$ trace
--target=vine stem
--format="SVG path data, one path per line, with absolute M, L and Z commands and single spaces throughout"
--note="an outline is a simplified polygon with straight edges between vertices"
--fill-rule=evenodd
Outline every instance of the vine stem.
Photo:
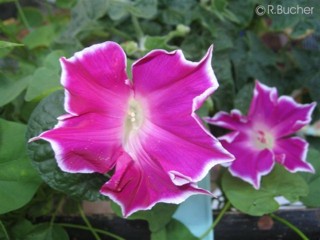
M 79 212 L 81 216 L 81 217 L 87 226 L 88 228 L 91 232 L 95 238 L 97 240 L 101 240 L 100 236 L 98 235 L 96 230 L 94 229 L 89 221 L 85 215 L 85 214 L 80 204 L 78 206 Z
M 220 221 L 224 215 L 226 211 L 230 208 L 231 204 L 228 200 L 226 203 L 215 220 L 212 224 L 199 238 L 202 239 L 206 237 L 210 232 L 210 231 L 214 229 L 215 227 Z
M 56 216 L 58 212 L 58 210 L 59 212 L 64 202 L 64 198 L 62 198 L 64 197 L 60 198 L 59 203 L 58 201 L 57 207 L 53 214 L 52 215 L 50 222 L 50 226 L 52 227 L 54 223 Z
M 28 30 L 31 31 L 31 29 L 30 25 L 27 20 L 25 15 L 20 4 L 19 0 L 14 0 L 15 5 L 17 9 L 22 21 Z
M 299 229 L 291 223 L 285 219 L 278 216 L 274 214 L 270 214 L 271 217 L 281 223 L 285 225 L 291 229 L 298 234 L 301 238 L 301 239 L 305 240 L 309 240 L 309 238 Z
M 121 237 L 106 231 L 100 229 L 92 228 L 86 226 L 73 224 L 65 223 L 57 223 L 57 225 L 62 226 L 60 227 L 71 228 L 84 230 L 88 231 L 89 229 L 90 231 L 93 230 L 97 233 L 99 233 L 108 236 L 115 238 L 113 239 L 121 240 L 125 240 L 125 239 Z
M 0 219 L 0 226 L 2 229 L 5 236 L 5 239 L 10 240 L 8 233 L 4 225 Z
M 138 40 L 139 44 L 139 48 L 142 50 L 144 50 L 144 34 L 142 29 L 140 25 L 137 17 L 133 15 L 131 15 L 131 19 L 132 19 L 133 26 L 137 35 Z

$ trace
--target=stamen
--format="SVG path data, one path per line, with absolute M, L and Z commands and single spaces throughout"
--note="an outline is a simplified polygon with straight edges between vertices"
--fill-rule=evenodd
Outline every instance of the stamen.
M 274 138 L 272 134 L 267 131 L 263 130 L 258 130 L 253 132 L 251 137 L 254 144 L 257 148 L 261 150 L 264 149 L 272 149 L 274 145 Z
M 128 142 L 132 136 L 136 135 L 138 132 L 144 121 L 144 115 L 143 110 L 141 105 L 137 100 L 133 99 L 132 98 L 129 102 L 126 117 L 125 115 L 124 133 L 123 142 L 123 146 L 128 146 Z

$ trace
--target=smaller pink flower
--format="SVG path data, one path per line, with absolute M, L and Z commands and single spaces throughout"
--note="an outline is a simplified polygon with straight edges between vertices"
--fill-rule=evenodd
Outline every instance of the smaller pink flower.
M 312 165 L 306 162 L 306 155 L 308 147 L 308 143 L 302 138 L 290 135 L 294 133 L 310 122 L 312 112 L 315 107 L 316 103 L 306 104 L 297 104 L 291 97 L 285 96 L 278 97 L 277 88 L 270 88 L 256 81 L 253 98 L 249 110 L 248 116 L 243 116 L 239 110 L 232 110 L 230 114 L 223 112 L 219 112 L 211 118 L 207 118 L 206 121 L 211 124 L 232 130 L 233 131 L 219 138 L 224 148 L 226 149 L 236 157 L 235 161 L 231 162 L 229 169 L 232 175 L 238 177 L 251 184 L 258 190 L 260 186 L 261 176 L 266 175 L 271 172 L 276 162 L 284 166 L 288 171 L 293 172 L 301 171 L 314 172 Z

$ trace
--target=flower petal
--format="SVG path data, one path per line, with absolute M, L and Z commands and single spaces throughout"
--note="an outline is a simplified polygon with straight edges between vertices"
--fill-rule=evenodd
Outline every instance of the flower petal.
M 255 87 L 252 101 L 251 102 L 248 114 L 248 119 L 252 120 L 254 122 L 263 122 L 267 123 L 267 126 L 272 126 L 272 122 L 274 122 L 274 118 L 273 120 L 274 114 L 274 110 L 277 103 L 278 96 L 276 88 L 271 88 L 263 84 L 256 80 Z M 271 120 L 271 125 L 270 123 Z
M 275 146 L 274 152 L 277 154 L 284 154 L 285 157 L 281 158 L 283 159 L 278 160 L 280 164 L 284 165 L 284 166 L 288 171 L 293 172 L 301 171 L 314 172 L 312 165 L 307 162 L 306 161 L 307 152 L 308 148 L 308 143 L 304 140 L 298 137 L 293 137 L 289 138 L 283 139 L 278 139 Z
M 196 194 L 211 194 L 205 190 L 197 188 L 195 184 L 188 181 L 181 181 L 179 185 L 175 185 L 170 177 L 169 173 L 165 172 L 157 162 L 150 158 L 150 157 L 141 146 L 137 146 L 136 152 L 138 161 L 130 156 L 124 151 L 117 162 L 115 174 L 112 177 L 108 182 L 104 184 L 100 191 L 103 194 L 107 196 L 120 205 L 123 215 L 126 217 L 137 211 L 151 209 L 155 204 L 159 202 L 179 204 L 180 203 L 190 196 Z M 183 175 L 178 177 L 183 178 Z
M 180 50 L 169 52 L 158 50 L 153 51 L 148 54 L 134 63 L 132 68 L 135 93 L 146 98 L 152 103 L 150 107 L 155 111 L 165 116 L 169 113 L 173 118 L 180 115 L 182 110 L 184 115 L 187 111 L 189 115 L 199 108 L 207 97 L 218 87 L 218 83 L 212 69 L 211 64 L 212 46 L 203 59 L 199 62 L 192 62 L 185 59 L 183 54 Z
M 221 111 L 216 114 L 211 118 L 204 118 L 205 121 L 211 124 L 222 127 L 232 130 L 235 130 L 240 131 L 244 129 L 249 123 L 248 124 L 248 119 L 244 116 L 243 116 L 239 110 L 235 109 L 231 111 L 231 114 L 226 113 Z
M 312 112 L 315 107 L 316 103 L 306 104 L 300 104 L 294 101 L 294 99 L 288 96 L 282 96 L 278 98 L 278 96 L 276 88 L 270 88 L 256 81 L 253 100 L 252 100 L 248 116 L 249 120 L 259 125 L 265 126 L 271 132 L 278 137 L 282 137 L 294 133 L 300 129 L 311 121 L 311 116 Z
M 248 137 L 243 134 L 239 133 L 234 139 L 232 142 L 221 140 L 222 145 L 231 153 L 237 158 L 230 164 L 229 170 L 233 176 L 238 177 L 247 182 L 253 185 L 256 189 L 260 188 L 261 177 L 270 173 L 274 165 L 275 161 L 274 156 L 271 150 L 267 149 L 257 150 L 248 144 Z
M 218 86 L 218 84 L 211 66 L 211 62 L 212 48 L 210 48 L 204 58 L 199 63 L 187 61 L 184 57 L 181 51 L 167 52 L 158 50 L 152 52 L 136 62 L 133 66 L 133 74 L 134 90 L 137 98 L 142 98 L 144 102 L 147 102 L 149 111 L 146 115 L 147 122 L 142 129 L 146 139 L 143 143 L 147 151 L 156 159 L 162 159 L 159 162 L 166 171 L 174 171 L 189 177 L 195 182 L 200 181 L 215 164 L 226 162 L 233 160 L 233 156 L 223 149 L 221 145 L 205 128 L 195 112 L 200 107 L 203 102 Z
M 140 136 L 143 147 L 153 160 L 158 162 L 162 169 L 167 172 L 170 172 L 173 180 L 177 179 L 176 185 L 181 181 L 181 176 L 188 176 L 183 179 L 192 182 L 197 182 L 203 179 L 211 168 L 217 164 L 228 162 L 233 160 L 233 156 L 224 149 L 218 140 L 212 137 L 208 136 L 200 126 L 193 123 L 187 119 L 186 119 L 180 124 L 185 124 L 185 126 L 191 126 L 184 128 L 178 125 L 170 126 L 177 129 L 172 129 L 168 127 L 161 127 L 150 122 L 145 123 Z M 182 129 L 189 129 L 186 131 Z
M 64 171 L 78 173 L 89 173 L 93 172 L 106 173 L 114 167 L 117 155 L 121 149 L 121 132 L 122 126 L 121 122 L 102 114 L 92 113 L 89 113 L 74 117 L 70 115 L 60 119 L 59 123 L 55 127 L 54 129 L 47 131 L 32 140 L 43 139 L 49 141 L 55 153 L 55 157 L 60 168 Z
M 91 46 L 77 53 L 72 57 L 68 59 L 62 58 L 61 61 L 62 71 L 61 82 L 65 89 L 65 107 L 66 111 L 74 115 L 78 115 L 89 112 L 107 112 L 111 115 L 116 116 L 118 112 L 118 109 L 122 109 L 130 94 L 130 83 L 126 74 L 126 55 L 118 44 L 111 42 L 106 42 Z
M 278 100 L 277 108 L 275 113 L 273 117 L 277 119 L 275 124 L 272 129 L 279 137 L 288 135 L 293 133 L 299 130 L 304 126 L 311 122 L 311 115 L 316 105 L 315 103 L 307 104 L 301 104 L 297 103 L 290 97 L 285 96 L 281 96 Z

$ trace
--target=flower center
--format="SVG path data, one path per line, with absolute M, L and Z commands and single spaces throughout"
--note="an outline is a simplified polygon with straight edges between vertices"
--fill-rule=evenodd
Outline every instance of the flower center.
M 265 131 L 260 130 L 253 132 L 253 139 L 254 144 L 257 148 L 262 150 L 263 149 L 272 149 L 274 145 L 274 137 L 269 133 Z
M 125 118 L 124 129 L 124 144 L 126 145 L 131 137 L 135 135 L 138 131 L 142 125 L 144 120 L 144 115 L 142 107 L 140 103 L 133 98 L 129 100 L 128 107 Z

